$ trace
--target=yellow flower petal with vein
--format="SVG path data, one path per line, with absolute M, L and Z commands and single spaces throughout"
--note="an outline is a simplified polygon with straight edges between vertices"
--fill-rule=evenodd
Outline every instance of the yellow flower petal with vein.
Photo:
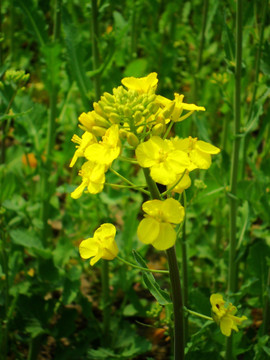
M 158 82 L 157 75 L 157 73 L 153 72 L 148 75 L 148 76 L 140 78 L 130 77 L 123 78 L 121 82 L 125 86 L 129 89 L 138 91 L 140 93 L 146 93 L 150 91 L 151 90 L 155 90 Z
M 159 231 L 160 225 L 158 221 L 153 218 L 149 217 L 145 217 L 140 223 L 137 230 L 137 235 L 140 241 L 144 243 L 145 244 L 152 244 L 156 239 L 159 233 Z
M 168 223 L 161 223 L 160 225 L 159 232 L 158 236 L 152 244 L 157 250 L 165 250 L 170 248 L 175 244 L 176 238 L 176 233 L 172 225 Z
M 197 148 L 201 151 L 205 153 L 212 154 L 218 154 L 220 151 L 220 149 L 209 143 L 199 140 L 196 143 L 196 148 Z

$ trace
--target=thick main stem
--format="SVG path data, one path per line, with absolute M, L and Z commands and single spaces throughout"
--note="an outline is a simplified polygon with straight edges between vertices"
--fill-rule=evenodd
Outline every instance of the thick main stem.
M 175 245 L 166 251 L 169 267 L 169 273 L 171 285 L 171 291 L 173 304 L 174 318 L 174 360 L 180 360 L 184 359 L 184 350 L 185 346 L 184 341 L 184 320 L 183 305 L 181 284 L 176 254 Z M 149 172 L 149 169 L 143 169 L 145 177 L 152 199 L 161 199 L 160 193 L 156 184 L 152 179 Z
M 228 291 L 234 294 L 237 290 L 238 278 L 238 268 L 236 260 L 236 250 L 237 242 L 236 236 L 237 228 L 236 224 L 237 212 L 237 187 L 238 167 L 239 161 L 240 139 L 238 135 L 240 130 L 241 116 L 241 74 L 242 52 L 242 0 L 237 0 L 236 21 L 236 57 L 235 80 L 234 112 L 234 135 L 232 159 L 230 186 L 230 191 L 232 195 L 229 197 L 230 207 L 230 238 L 229 261 Z M 232 359 L 232 337 L 230 337 L 227 342 L 226 353 L 226 360 Z

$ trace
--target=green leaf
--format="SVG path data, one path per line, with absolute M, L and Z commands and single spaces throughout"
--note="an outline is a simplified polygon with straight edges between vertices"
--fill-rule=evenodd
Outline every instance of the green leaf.
M 61 52 L 61 45 L 58 43 L 53 43 L 51 44 L 47 44 L 43 46 L 41 50 L 44 58 L 45 59 L 46 67 L 45 73 L 43 77 L 44 78 L 44 82 L 48 90 L 51 91 L 58 85 L 59 85 L 59 77 L 61 62 L 60 54 Z
M 23 246 L 27 248 L 40 249 L 42 249 L 43 246 L 40 239 L 35 234 L 28 230 L 22 229 L 15 229 L 10 231 L 10 236 L 12 240 L 13 243 L 19 245 Z
M 163 305 L 167 305 L 171 303 L 171 301 L 169 293 L 161 289 L 159 285 L 152 274 L 147 272 L 143 272 L 143 280 L 145 284 L 145 285 L 158 302 L 159 304 Z M 133 251 L 133 255 L 136 262 L 142 267 L 148 268 L 146 263 L 139 253 L 134 250 Z

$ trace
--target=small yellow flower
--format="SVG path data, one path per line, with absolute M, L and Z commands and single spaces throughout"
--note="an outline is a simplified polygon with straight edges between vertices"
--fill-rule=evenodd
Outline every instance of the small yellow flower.
M 188 117 L 195 111 L 205 111 L 205 108 L 201 106 L 198 106 L 194 104 L 190 104 L 184 103 L 183 102 L 184 95 L 181 95 L 177 93 L 174 94 L 175 98 L 173 101 L 172 101 L 162 96 L 158 95 L 157 98 L 157 103 L 161 104 L 162 106 L 166 108 L 170 106 L 170 104 L 174 104 L 175 105 L 172 113 L 170 117 L 172 121 L 177 122 L 179 122 L 184 120 Z M 181 117 L 183 110 L 185 110 L 190 111 Z
M 82 136 L 82 138 L 81 138 L 75 134 L 72 138 L 71 140 L 75 143 L 79 144 L 79 146 L 76 146 L 77 150 L 76 150 L 69 166 L 72 167 L 73 167 L 79 157 L 83 157 L 84 155 L 85 149 L 90 145 L 97 142 L 96 138 L 93 134 L 89 132 L 85 132 Z
M 121 149 L 121 145 L 119 137 L 119 125 L 115 124 L 108 129 L 102 139 L 99 143 L 95 143 L 87 147 L 85 151 L 85 157 L 89 160 L 98 164 L 110 166 L 115 159 L 119 156 Z
M 191 185 L 191 180 L 187 171 L 184 175 L 182 174 L 178 175 L 176 180 L 174 183 L 167 185 L 167 188 L 171 188 L 179 179 L 181 179 L 179 182 L 172 190 L 173 191 L 180 194 L 181 193 L 186 189 L 190 187 Z
M 158 250 L 165 250 L 171 247 L 175 244 L 176 238 L 176 233 L 173 224 L 178 224 L 182 222 L 184 218 L 184 208 L 179 202 L 172 198 L 169 198 L 164 201 L 158 200 L 151 200 L 146 202 L 142 204 L 143 211 L 147 214 L 143 220 L 140 223 L 137 230 L 137 235 L 140 241 L 146 244 L 151 244 Z
M 172 139 L 173 146 L 177 149 L 186 152 L 189 156 L 190 162 L 190 166 L 188 167 L 188 171 L 191 171 L 197 168 L 202 169 L 208 169 L 210 166 L 212 161 L 211 159 L 211 155 L 220 153 L 220 149 L 216 147 L 209 143 L 199 140 L 196 138 L 188 137 L 190 138 L 180 139 L 178 138 Z
M 79 172 L 79 176 L 83 177 L 82 178 L 82 183 L 71 193 L 71 197 L 75 199 L 76 199 L 80 198 L 82 194 L 86 187 L 87 187 L 88 192 L 92 194 L 96 194 L 102 191 L 104 186 L 105 178 L 105 172 L 107 171 L 107 167 L 104 165 L 97 164 L 93 162 L 89 161 L 87 161 L 87 162 L 83 164 L 81 169 Z
M 121 82 L 126 88 L 137 91 L 139 93 L 146 93 L 151 92 L 149 91 L 155 92 L 157 85 L 158 81 L 157 77 L 157 73 L 153 72 L 154 73 L 150 73 L 148 76 L 141 78 L 129 77 L 123 78 Z
M 228 307 L 225 307 L 225 302 L 223 299 L 222 295 L 218 294 L 212 294 L 210 298 L 210 300 L 212 307 L 213 318 L 220 327 L 222 334 L 226 336 L 230 336 L 232 330 L 239 331 L 237 326 L 240 325 L 243 321 L 247 319 L 247 317 L 246 316 L 238 317 L 234 316 L 234 315 L 237 311 L 236 307 L 231 304 L 233 303 L 229 303 Z
M 190 161 L 187 153 L 181 150 L 176 149 L 172 144 L 171 140 L 164 140 L 158 136 L 154 136 L 145 142 L 140 144 L 136 149 L 136 155 L 139 165 L 145 168 L 150 168 L 150 174 L 153 180 L 161 184 L 166 185 L 171 184 L 176 182 L 177 176 L 185 171 L 190 165 Z
M 116 229 L 114 225 L 109 223 L 105 223 L 100 226 L 94 233 L 93 239 L 92 237 L 82 241 L 79 247 L 80 256 L 84 259 L 88 259 L 91 258 L 90 263 L 93 266 L 97 261 L 101 259 L 110 260 L 114 259 L 118 253 L 118 248 L 115 239 Z

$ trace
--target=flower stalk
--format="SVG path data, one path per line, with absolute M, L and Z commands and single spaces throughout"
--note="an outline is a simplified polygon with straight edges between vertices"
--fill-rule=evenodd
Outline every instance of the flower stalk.
M 230 193 L 233 195 L 229 197 L 230 213 L 230 237 L 229 260 L 229 266 L 228 289 L 229 293 L 234 293 L 237 291 L 238 283 L 238 268 L 236 259 L 237 251 L 237 238 L 236 240 L 237 226 L 236 222 L 237 216 L 237 181 L 238 175 L 239 155 L 241 138 L 239 137 L 241 118 L 241 87 L 242 55 L 242 0 L 237 0 L 236 19 L 236 56 L 235 79 L 234 109 L 234 134 L 232 158 L 232 162 L 230 184 Z M 226 347 L 226 360 L 232 359 L 232 337 L 229 336 Z

